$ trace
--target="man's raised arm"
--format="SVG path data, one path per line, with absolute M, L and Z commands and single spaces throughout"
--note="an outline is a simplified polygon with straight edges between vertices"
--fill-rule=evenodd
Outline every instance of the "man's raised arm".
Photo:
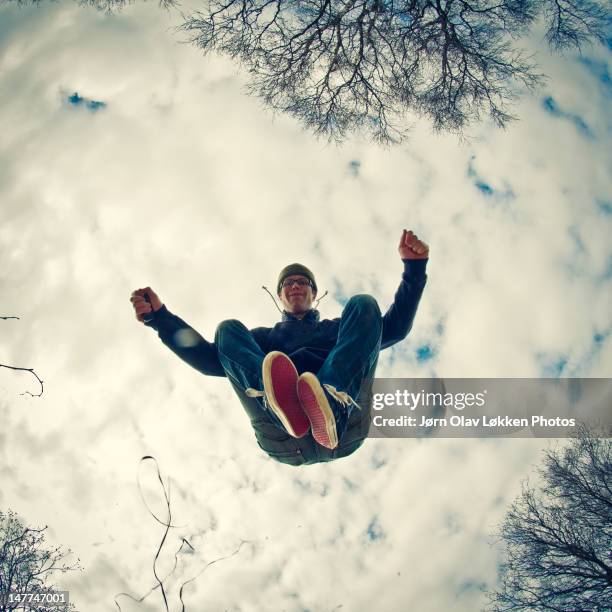
M 187 363 L 205 375 L 218 376 L 226 376 L 225 372 L 221 365 L 215 344 L 207 341 L 194 329 L 177 316 L 168 311 L 152 288 L 148 287 L 133 291 L 130 300 L 134 308 L 137 320 L 157 331 L 162 342 Z
M 429 253 L 429 246 L 422 241 L 411 231 L 404 229 L 399 244 L 398 251 L 404 264 L 404 269 L 400 285 L 395 295 L 394 302 L 383 317 L 383 325 L 381 345 L 381 349 L 386 348 L 405 338 L 411 329 L 421 296 L 427 280 L 426 269 Z

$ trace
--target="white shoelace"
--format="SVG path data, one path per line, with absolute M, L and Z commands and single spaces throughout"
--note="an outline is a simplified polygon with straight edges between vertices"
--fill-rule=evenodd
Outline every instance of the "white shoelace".
M 339 392 L 334 386 L 327 384 L 322 385 L 327 389 L 330 394 L 346 408 L 350 404 L 352 404 L 360 410 L 362 408 L 345 392 Z
M 264 397 L 265 395 L 264 391 L 260 391 L 252 388 L 247 388 L 245 391 L 246 395 L 250 397 Z
M 361 411 L 361 407 L 350 397 L 348 393 L 344 392 L 339 392 L 334 386 L 327 384 L 323 385 L 332 396 L 346 408 L 348 405 L 352 404 Z M 266 392 L 260 391 L 252 388 L 248 388 L 244 391 L 248 397 L 264 397 Z

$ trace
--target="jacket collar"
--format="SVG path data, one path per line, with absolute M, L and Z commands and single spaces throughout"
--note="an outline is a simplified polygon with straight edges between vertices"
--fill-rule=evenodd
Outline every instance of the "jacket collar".
M 311 322 L 318 322 L 320 317 L 319 311 L 315 309 L 309 309 L 301 320 Z M 282 321 L 295 321 L 300 320 L 296 316 L 286 312 L 287 311 L 283 310 Z

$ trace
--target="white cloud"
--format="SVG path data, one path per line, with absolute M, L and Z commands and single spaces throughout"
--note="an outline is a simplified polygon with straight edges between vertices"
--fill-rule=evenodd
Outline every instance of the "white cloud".
M 368 602 L 373 609 L 474 610 L 484 602 L 476 584 L 492 584 L 497 551 L 486 540 L 536 458 L 543 441 L 371 440 L 350 459 L 296 470 L 270 461 L 259 450 L 243 410 L 224 379 L 204 378 L 174 357 L 149 330 L 136 323 L 128 300 L 132 289 L 150 284 L 173 311 L 211 340 L 219 320 L 238 317 L 249 327 L 274 324 L 278 314 L 260 285 L 274 286 L 279 269 L 291 261 L 303 261 L 315 271 L 321 292 L 339 282 L 346 293 L 372 291 L 384 310 L 391 302 L 402 268 L 396 250 L 402 227 L 411 227 L 431 245 L 429 282 L 410 338 L 381 357 L 379 375 L 538 376 L 538 355 L 566 355 L 575 368 L 588 357 L 595 332 L 606 338 L 582 375 L 610 376 L 609 261 L 610 216 L 601 215 L 594 201 L 610 194 L 607 100 L 594 76 L 575 59 L 541 58 L 552 78 L 545 92 L 587 122 L 598 138 L 586 139 L 571 122 L 546 113 L 539 99 L 525 99 L 516 110 L 523 119 L 503 132 L 477 127 L 473 143 L 461 145 L 418 124 L 409 143 L 386 152 L 355 137 L 341 148 L 324 146 L 287 117 L 274 118 L 243 91 L 243 79 L 228 60 L 202 56 L 171 33 L 178 18 L 149 4 L 133 6 L 113 17 L 68 4 L 42 4 L 39 8 L 0 7 L 0 99 L 3 139 L 0 151 L 0 240 L 4 315 L 20 315 L 20 321 L 1 321 L 0 362 L 34 367 L 46 383 L 42 399 L 18 396 L 25 389 L 37 390 L 35 379 L 3 371 L 0 507 L 14 507 L 28 522 L 52 525 L 54 541 L 71 547 L 81 559 L 86 571 L 67 580 L 74 601 L 89 612 L 108 608 L 119 591 L 143 594 L 154 584 L 150 565 L 164 530 L 144 509 L 136 487 L 139 458 L 151 453 L 172 481 L 175 522 L 162 563 L 171 563 L 181 537 L 193 538 L 196 554 L 181 561 L 181 575 L 187 579 L 212 559 L 233 552 L 243 539 L 253 542 L 229 560 L 210 567 L 187 590 L 194 609 L 360 610 Z M 467 172 L 471 163 L 479 178 L 498 192 L 510 187 L 514 199 L 483 195 Z M 94 113 L 66 101 L 73 92 L 108 105 Z M 342 307 L 330 295 L 320 304 L 323 317 L 338 317 Z M 414 350 L 427 342 L 435 348 L 433 361 L 417 364 Z M 369 542 L 366 530 L 375 516 L 385 538 Z M 145 487 L 160 496 L 155 477 L 148 473 Z

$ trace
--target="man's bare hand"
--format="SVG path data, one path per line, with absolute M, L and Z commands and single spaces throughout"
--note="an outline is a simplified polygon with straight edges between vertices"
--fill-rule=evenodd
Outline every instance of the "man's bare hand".
M 163 305 L 157 294 L 149 287 L 133 291 L 130 298 L 138 321 L 144 322 L 145 315 L 149 313 L 158 311 Z
M 420 259 L 427 259 L 429 255 L 429 248 L 427 244 L 419 239 L 412 231 L 408 231 L 404 228 L 398 249 L 401 258 L 413 260 Z

